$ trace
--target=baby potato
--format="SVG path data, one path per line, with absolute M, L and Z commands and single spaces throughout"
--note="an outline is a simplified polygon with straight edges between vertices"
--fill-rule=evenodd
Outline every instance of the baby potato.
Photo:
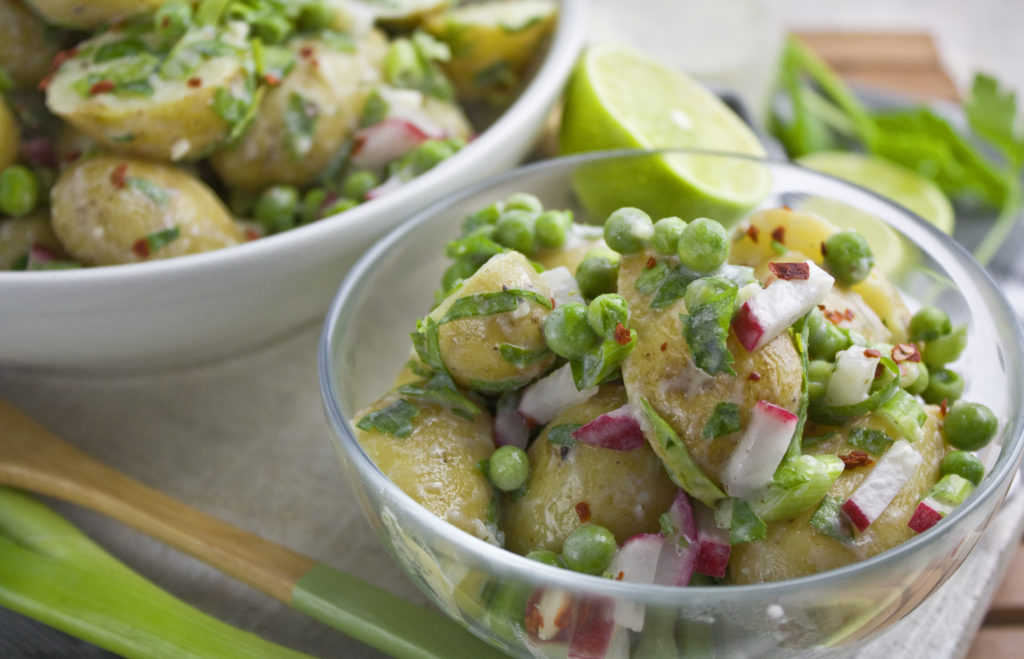
M 506 100 L 520 86 L 522 78 L 554 24 L 557 11 L 556 5 L 548 0 L 513 0 L 508 2 L 495 2 L 460 6 L 445 12 L 429 15 L 424 22 L 424 28 L 435 37 L 449 45 L 452 55 L 450 61 L 441 64 L 455 88 L 458 98 L 465 103 L 483 100 L 494 102 Z
M 52 227 L 49 215 L 45 210 L 37 210 L 25 216 L 0 220 L 0 270 L 10 270 L 18 261 L 23 259 L 34 246 L 41 246 L 56 254 L 63 254 L 63 249 Z
M 213 154 L 211 161 L 217 173 L 229 186 L 253 190 L 276 184 L 306 185 L 314 182 L 338 154 L 357 127 L 366 98 L 379 77 L 380 66 L 388 44 L 381 32 L 374 30 L 358 41 L 353 52 L 340 50 L 321 40 L 304 38 L 292 41 L 288 47 L 296 53 L 298 63 L 279 85 L 268 89 L 256 117 L 238 142 Z M 304 130 L 298 126 L 305 123 L 309 127 Z
M 0 171 L 17 161 L 19 142 L 19 128 L 13 114 L 2 97 L 0 97 Z
M 840 567 L 869 557 L 891 548 L 911 538 L 915 534 L 907 525 L 921 497 L 938 480 L 944 448 L 937 408 L 929 407 L 927 420 L 923 428 L 923 438 L 911 445 L 925 458 L 912 477 L 884 511 L 865 531 L 857 533 L 849 540 L 843 541 L 822 533 L 808 522 L 816 509 L 811 509 L 790 520 L 769 525 L 766 539 L 734 545 L 729 564 L 728 581 L 739 584 L 758 583 L 796 578 Z M 840 503 L 848 497 L 871 471 L 872 465 L 843 471 L 828 494 Z M 835 437 L 815 447 L 815 453 L 845 455 L 856 449 L 847 442 L 851 427 L 841 428 Z M 889 432 L 879 421 L 870 419 L 855 424 Z
M 503 527 L 506 533 L 506 547 L 522 555 L 537 548 L 560 552 L 565 537 L 582 524 L 580 511 L 589 511 L 589 522 L 607 527 L 620 543 L 636 533 L 657 531 L 659 525 L 658 518 L 671 504 L 678 490 L 669 478 L 660 461 L 648 445 L 629 451 L 620 451 L 576 443 L 566 447 L 551 443 L 548 436 L 552 429 L 564 424 L 584 424 L 627 403 L 625 391 L 620 384 L 608 384 L 589 400 L 565 411 L 549 424 L 528 450 L 532 470 L 524 494 L 518 498 L 507 496 Z
M 788 333 L 782 334 L 754 353 L 747 353 L 731 331 L 726 345 L 736 360 L 732 365 L 736 375 L 721 372 L 713 376 L 707 374 L 695 365 L 690 349 L 683 337 L 679 315 L 687 311 L 682 298 L 662 309 L 651 309 L 649 297 L 636 290 L 635 281 L 646 268 L 647 259 L 657 256 L 651 251 L 621 257 L 617 291 L 629 302 L 631 328 L 638 332 L 637 345 L 622 365 L 623 378 L 632 403 L 639 405 L 640 398 L 646 399 L 654 409 L 676 432 L 701 470 L 714 481 L 720 482 L 719 474 L 735 447 L 739 433 L 732 433 L 712 439 L 703 438 L 702 431 L 719 402 L 731 402 L 739 405 L 741 425 L 747 427 L 754 405 L 761 399 L 795 412 L 801 399 L 802 373 L 801 359 Z M 655 443 L 655 452 L 663 450 L 659 444 Z
M 7 72 L 13 80 L 17 89 L 34 89 L 37 85 L 48 73 L 50 65 L 60 48 L 56 38 L 38 16 L 18 0 L 7 0 L 0 3 L 0 68 Z
M 520 298 L 518 309 L 494 314 L 470 316 L 443 323 L 438 328 L 438 339 L 440 355 L 445 367 L 459 386 L 485 391 L 498 391 L 520 387 L 546 372 L 555 359 L 554 354 L 547 351 L 541 327 L 549 309 L 535 300 Z M 523 255 L 516 251 L 493 256 L 429 315 L 435 320 L 440 320 L 457 300 L 474 295 L 516 289 L 537 292 L 546 299 L 551 297 L 551 291 Z M 509 344 L 538 355 L 533 361 L 517 364 L 506 361 L 501 353 L 502 344 Z
M 169 0 L 29 0 L 29 4 L 49 23 L 62 27 L 78 30 L 92 30 L 113 22 L 117 19 L 137 13 L 154 10 Z
M 242 233 L 216 195 L 198 179 L 172 166 L 109 154 L 81 160 L 62 173 L 51 191 L 51 208 L 54 229 L 68 253 L 85 265 L 114 265 L 202 252 L 237 244 L 243 240 Z
M 424 18 L 434 12 L 439 11 L 453 4 L 454 0 L 389 0 L 385 2 L 378 0 L 349 0 L 354 6 L 361 7 L 371 15 L 376 23 L 392 31 L 409 31 L 421 23 Z
M 356 429 L 357 439 L 370 458 L 393 483 L 432 513 L 467 532 L 490 542 L 497 543 L 493 525 L 488 513 L 493 497 L 492 488 L 477 465 L 490 456 L 494 449 L 492 436 L 493 418 L 482 410 L 471 420 L 456 415 L 449 408 L 407 400 L 418 409 L 410 433 L 400 438 L 377 429 Z M 383 409 L 399 401 L 400 395 L 391 392 L 356 414 L 357 422 L 369 414 Z
M 92 60 L 100 47 L 118 42 L 122 38 L 114 30 L 88 40 L 79 46 L 81 54 L 64 62 L 46 88 L 46 102 L 51 111 L 112 150 L 160 161 L 177 161 L 201 157 L 227 137 L 232 126 L 213 108 L 218 89 L 241 93 L 247 84 L 243 58 L 240 54 L 227 54 L 204 58 L 197 55 L 198 65 L 185 76 L 164 78 L 159 72 L 149 75 L 145 81 L 152 86 L 152 94 L 120 93 L 117 87 L 108 90 L 103 84 L 110 81 L 121 67 L 135 66 L 145 59 L 137 54 L 97 63 Z M 190 34 L 189 42 L 200 50 L 204 41 L 220 37 L 213 27 Z M 184 57 L 189 47 L 185 43 L 179 52 Z

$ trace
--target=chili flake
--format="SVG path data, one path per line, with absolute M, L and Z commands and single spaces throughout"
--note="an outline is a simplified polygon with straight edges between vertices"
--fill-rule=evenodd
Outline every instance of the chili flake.
M 748 376 L 748 380 L 753 381 L 758 381 L 761 379 L 761 375 L 756 371 L 751 371 L 749 375 Z
M 311 57 L 314 53 L 312 46 L 306 45 L 300 49 L 299 53 L 302 57 L 307 58 Z
M 746 234 L 754 243 L 758 243 L 759 230 L 757 226 L 751 225 L 746 229 Z
M 281 82 L 281 78 L 275 74 L 269 73 L 264 74 L 264 79 L 268 85 L 273 86 L 278 86 Z
M 663 352 L 667 350 L 668 346 L 668 342 L 666 341 L 661 344 L 660 349 Z
M 922 358 L 919 350 L 915 344 L 909 343 L 899 343 L 893 347 L 891 355 L 893 360 L 898 363 L 903 362 L 921 362 Z
M 252 241 L 258 239 L 262 237 L 260 233 L 256 230 L 252 228 L 246 228 L 243 234 L 246 241 Z
M 108 79 L 104 79 L 95 83 L 90 87 L 89 92 L 90 95 L 97 95 L 113 91 L 115 88 L 114 82 Z
M 149 258 L 150 252 L 149 243 L 144 236 L 133 243 L 132 250 L 139 258 Z
M 839 325 L 842 321 L 851 321 L 854 319 L 854 315 L 851 309 L 847 308 L 841 312 L 837 310 L 831 310 L 825 309 L 822 305 L 823 314 L 825 318 L 835 325 Z
M 771 236 L 775 241 L 781 243 L 785 244 L 785 227 L 780 225 L 772 231 Z
M 649 257 L 645 264 L 647 269 L 651 269 L 655 267 L 657 263 L 657 260 L 652 256 L 650 257 Z
M 614 335 L 614 340 L 620 345 L 625 346 L 630 342 L 631 338 L 629 330 L 620 322 L 616 324 Z
M 580 502 L 575 505 L 575 510 L 580 521 L 585 524 L 591 519 L 591 511 L 588 502 Z
M 869 348 L 862 351 L 865 357 L 873 358 L 877 358 L 881 357 L 881 352 L 877 349 Z
M 125 188 L 127 184 L 126 179 L 127 164 L 123 163 L 116 166 L 111 172 L 110 179 L 115 188 L 120 190 Z
M 948 399 L 944 398 L 940 405 L 940 412 L 941 416 L 945 417 L 947 413 L 948 407 Z
M 783 262 L 773 262 L 769 264 L 769 270 L 778 278 L 784 280 L 805 280 L 809 279 L 810 268 L 808 263 L 804 262 L 793 262 L 789 263 Z
M 844 469 L 848 470 L 855 469 L 862 466 L 868 466 L 874 464 L 874 459 L 873 461 L 865 451 L 855 450 L 848 454 L 837 456 L 844 462 Z
M 828 252 L 826 245 L 824 241 L 822 241 L 820 247 L 820 252 L 823 257 L 826 257 Z
M 202 78 L 195 76 L 188 79 L 187 84 L 189 87 L 196 88 L 201 87 L 202 83 Z

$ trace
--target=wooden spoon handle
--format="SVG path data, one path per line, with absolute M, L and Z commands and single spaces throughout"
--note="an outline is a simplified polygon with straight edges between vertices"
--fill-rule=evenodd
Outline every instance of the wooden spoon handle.
M 147 487 L 92 458 L 57 437 L 5 401 L 0 400 L 0 481 L 12 486 L 51 496 L 90 508 L 144 532 L 185 553 L 191 555 L 279 600 L 290 604 L 295 583 L 317 564 L 312 559 L 234 527 L 189 507 Z

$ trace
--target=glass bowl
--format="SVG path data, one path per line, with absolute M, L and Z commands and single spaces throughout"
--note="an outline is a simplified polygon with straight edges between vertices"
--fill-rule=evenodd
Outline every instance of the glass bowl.
M 684 654 L 711 649 L 719 656 L 815 656 L 854 649 L 915 609 L 953 573 L 975 545 L 1006 494 L 1024 451 L 1023 397 L 1024 343 L 1019 323 L 998 287 L 959 245 L 910 212 L 863 189 L 786 162 L 764 161 L 716 153 L 672 152 L 672 158 L 689 158 L 701 166 L 755 168 L 769 189 L 760 206 L 844 208 L 846 216 L 874 217 L 876 250 L 885 254 L 886 272 L 906 296 L 909 306 L 934 302 L 948 311 L 954 323 L 969 324 L 970 345 L 954 367 L 966 378 L 965 398 L 986 403 L 1000 419 L 1000 433 L 981 455 L 989 474 L 969 499 L 933 528 L 890 550 L 842 568 L 799 579 L 755 585 L 673 587 L 624 583 L 546 566 L 484 542 L 434 517 L 391 483 L 363 452 L 353 433 L 353 414 L 388 390 L 410 352 L 409 334 L 427 311 L 448 261 L 442 256 L 445 243 L 457 235 L 462 216 L 519 190 L 536 194 L 547 208 L 573 208 L 578 220 L 587 216 L 573 191 L 573 178 L 610 165 L 620 171 L 643 171 L 668 153 L 631 151 L 587 154 L 531 164 L 471 187 L 424 210 L 376 245 L 349 273 L 330 307 L 320 343 L 319 366 L 323 400 L 337 452 L 364 510 L 385 546 L 407 575 L 446 613 L 514 656 L 566 656 L 566 642 L 541 642 L 523 632 L 523 605 L 532 594 L 559 589 L 579 606 L 633 605 L 645 611 L 640 631 L 618 630 L 631 649 Z

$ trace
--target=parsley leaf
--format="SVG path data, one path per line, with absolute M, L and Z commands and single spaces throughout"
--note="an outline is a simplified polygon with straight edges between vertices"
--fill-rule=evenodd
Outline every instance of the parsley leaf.
M 366 431 L 377 431 L 403 439 L 409 436 L 413 429 L 412 420 L 418 416 L 419 412 L 418 408 L 404 399 L 399 399 L 382 409 L 369 413 L 357 422 L 357 427 Z
M 739 407 L 736 403 L 722 402 L 717 404 L 711 415 L 705 425 L 702 432 L 702 436 L 707 439 L 712 439 L 740 430 L 741 426 L 739 416 Z
M 724 279 L 716 277 L 705 277 L 695 281 L 687 288 L 685 297 L 688 314 L 679 314 L 683 327 L 683 336 L 687 343 L 696 365 L 702 370 L 710 375 L 722 372 L 736 375 L 732 366 L 734 359 L 727 345 L 729 327 L 734 309 L 737 292 L 736 285 Z
M 547 432 L 547 440 L 552 444 L 560 446 L 573 446 L 577 441 L 571 434 L 581 427 L 581 424 L 575 423 L 566 423 L 551 427 Z
M 848 443 L 855 448 L 865 451 L 877 457 L 882 455 L 886 450 L 895 440 L 884 432 L 876 429 L 862 427 L 858 427 L 850 430 L 848 437 Z

